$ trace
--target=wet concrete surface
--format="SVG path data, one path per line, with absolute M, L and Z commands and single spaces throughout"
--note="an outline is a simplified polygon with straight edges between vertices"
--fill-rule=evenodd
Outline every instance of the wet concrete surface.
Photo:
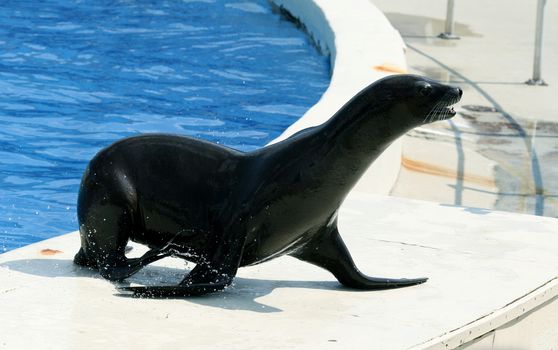
M 409 133 L 403 141 L 402 169 L 392 194 L 398 196 L 436 201 L 440 203 L 469 206 L 546 216 L 558 217 L 558 108 L 555 102 L 558 90 L 558 26 L 558 2 L 546 2 L 542 57 L 542 77 L 549 86 L 531 86 L 524 84 L 532 75 L 536 5 L 534 0 L 511 4 L 504 0 L 485 1 L 475 0 L 455 2 L 455 20 L 454 33 L 460 40 L 443 40 L 437 36 L 445 30 L 446 2 L 427 0 L 415 3 L 402 0 L 370 0 L 379 7 L 404 39 L 409 73 L 423 75 L 462 88 L 465 94 L 457 107 L 458 115 L 450 121 L 426 125 Z
M 415 186 L 420 187 L 420 183 L 411 172 L 429 172 L 433 176 L 453 177 L 453 182 L 448 182 L 446 190 L 454 192 L 454 197 L 445 204 L 488 207 L 492 209 L 531 214 L 558 217 L 558 169 L 556 165 L 558 161 L 558 123 L 543 121 L 515 119 L 511 120 L 493 107 L 480 105 L 465 105 L 460 108 L 458 116 L 453 121 L 431 124 L 411 132 L 406 137 L 408 143 L 410 138 L 429 140 L 425 147 L 432 148 L 432 154 L 443 152 L 453 152 L 458 159 L 453 173 L 447 174 L 432 171 L 432 166 L 425 165 L 414 167 L 410 163 L 404 164 L 406 169 L 399 177 L 398 182 L 417 182 Z M 467 162 L 467 154 L 463 148 L 481 155 L 494 163 L 493 182 L 489 183 L 491 179 L 482 179 L 469 172 L 469 166 L 464 166 Z M 464 191 L 480 192 L 494 196 L 494 200 L 488 205 L 473 200 L 463 201 Z M 426 187 L 420 197 L 424 199 L 431 199 L 432 192 Z M 407 196 L 400 189 L 400 184 L 394 188 L 394 195 Z M 491 189 L 489 185 L 494 185 L 495 189 Z M 429 159 L 423 160 L 428 165 Z

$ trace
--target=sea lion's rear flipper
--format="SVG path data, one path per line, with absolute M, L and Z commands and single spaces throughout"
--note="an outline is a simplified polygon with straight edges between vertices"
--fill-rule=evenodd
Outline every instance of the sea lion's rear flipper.
M 368 277 L 359 271 L 355 265 L 335 225 L 333 228 L 324 228 L 323 232 L 317 235 L 303 247 L 290 255 L 299 259 L 313 264 L 323 268 L 329 271 L 344 285 L 351 288 L 367 290 L 374 290 L 398 288 L 419 284 L 426 282 L 427 278 L 405 279 L 381 278 Z

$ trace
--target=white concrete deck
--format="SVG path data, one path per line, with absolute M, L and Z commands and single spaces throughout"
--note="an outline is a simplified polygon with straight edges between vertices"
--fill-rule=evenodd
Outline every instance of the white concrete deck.
M 354 192 L 340 213 L 340 230 L 362 271 L 375 276 L 408 277 L 428 276 L 430 281 L 422 285 L 395 290 L 363 292 L 343 289 L 328 272 L 290 257 L 284 257 L 257 266 L 240 269 L 235 285 L 224 292 L 202 297 L 171 300 L 143 300 L 118 295 L 114 285 L 98 277 L 96 273 L 73 265 L 71 259 L 79 247 L 79 236 L 75 233 L 42 242 L 0 255 L 0 303 L 2 307 L 1 349 L 99 349 L 103 348 L 142 349 L 175 348 L 204 349 L 381 349 L 434 348 L 455 348 L 539 307 L 557 295 L 558 257 L 557 221 L 553 219 L 447 206 Z M 166 259 L 159 264 L 149 267 L 131 279 L 132 283 L 175 283 L 187 272 L 182 261 Z M 522 347 L 526 349 L 550 349 L 550 347 Z M 528 302 L 517 299 L 529 295 Z M 556 332 L 551 341 L 558 341 Z

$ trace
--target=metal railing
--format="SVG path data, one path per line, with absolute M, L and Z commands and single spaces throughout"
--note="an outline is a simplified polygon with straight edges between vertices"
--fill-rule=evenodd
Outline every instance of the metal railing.
M 538 85 L 547 86 L 546 82 L 542 78 L 541 74 L 542 52 L 543 41 L 542 43 L 543 34 L 544 8 L 547 0 L 538 0 L 537 5 L 536 27 L 535 32 L 535 45 L 534 52 L 533 71 L 531 79 L 527 80 L 525 83 L 529 85 Z M 459 36 L 454 34 L 454 16 L 455 0 L 447 0 L 447 9 L 445 25 L 445 30 L 437 36 L 443 39 L 459 39 Z
M 547 85 L 541 76 L 542 47 L 543 29 L 544 11 L 544 7 L 546 3 L 546 0 L 538 0 L 537 7 L 536 27 L 535 34 L 535 46 L 533 66 L 533 73 L 532 78 L 526 81 L 526 84 L 531 85 Z
M 454 9 L 455 1 L 453 0 L 448 0 L 447 5 L 446 19 L 445 26 L 445 31 L 439 34 L 440 38 L 448 40 L 452 40 L 459 39 L 459 37 L 454 34 Z

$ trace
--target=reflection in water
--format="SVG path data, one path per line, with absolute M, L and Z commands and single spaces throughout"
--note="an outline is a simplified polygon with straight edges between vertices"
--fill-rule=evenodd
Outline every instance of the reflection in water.
M 328 58 L 320 55 L 296 26 L 273 13 L 267 1 L 235 2 L 220 0 L 208 1 L 109 1 L 47 0 L 38 5 L 32 1 L 9 2 L 0 9 L 0 252 L 77 228 L 75 217 L 75 201 L 81 175 L 88 160 L 101 148 L 120 138 L 140 133 L 163 132 L 196 136 L 243 150 L 251 150 L 262 146 L 277 136 L 317 101 L 329 83 Z

